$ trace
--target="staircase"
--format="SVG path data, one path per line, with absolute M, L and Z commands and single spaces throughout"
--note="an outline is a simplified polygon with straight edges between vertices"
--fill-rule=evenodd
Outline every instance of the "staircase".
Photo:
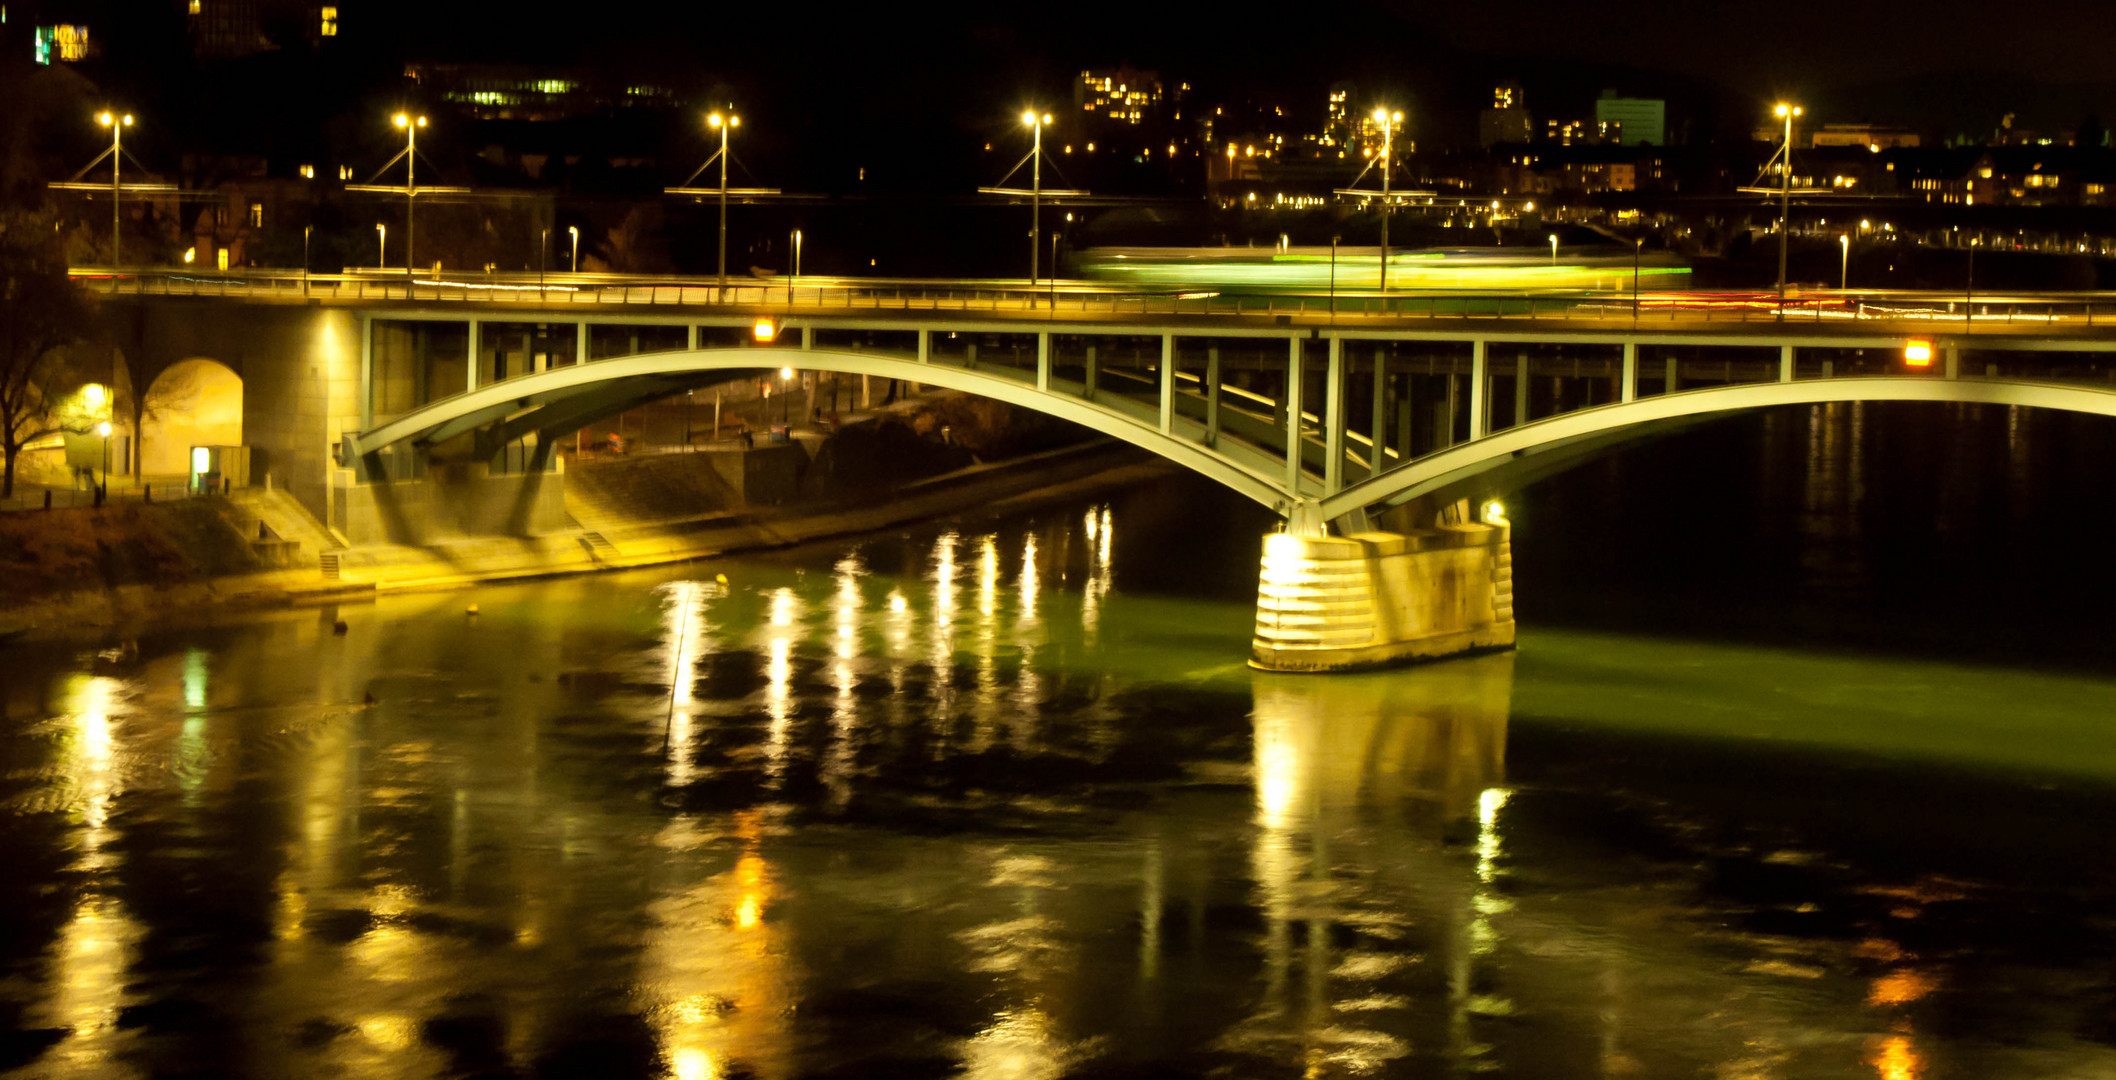
M 251 487 L 231 490 L 227 512 L 230 520 L 252 540 L 253 549 L 267 562 L 284 566 L 302 565 L 314 560 L 327 576 L 334 576 L 336 553 L 346 546 L 284 489 Z
M 606 564 L 612 562 L 621 553 L 600 531 L 588 530 L 580 534 L 579 540 L 582 545 L 597 562 Z

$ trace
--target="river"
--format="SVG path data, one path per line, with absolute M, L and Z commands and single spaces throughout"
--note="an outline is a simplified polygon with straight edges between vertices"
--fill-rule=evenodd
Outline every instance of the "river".
M 1626 451 L 1512 498 L 1521 625 L 1519 651 L 1366 675 L 1280 677 L 1245 667 L 1262 513 L 1199 481 L 1175 478 L 1103 500 L 687 566 L 168 623 L 105 642 L 13 646 L 0 659 L 0 1073 L 42 1077 L 1326 1077 L 2085 1077 L 2116 1072 L 2116 688 L 2106 539 L 2116 500 L 2097 476 L 2116 439 L 2105 423 L 1995 409 L 1841 406 L 1752 415 Z

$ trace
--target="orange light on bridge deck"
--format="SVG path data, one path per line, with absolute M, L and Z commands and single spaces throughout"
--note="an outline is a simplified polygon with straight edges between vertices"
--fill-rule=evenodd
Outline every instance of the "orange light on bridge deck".
M 1932 360 L 1932 348 L 1930 343 L 1925 341 L 1912 341 L 1907 344 L 1904 350 L 1904 358 L 1906 366 L 1916 368 L 1930 367 Z
M 759 342 L 768 343 L 775 339 L 777 332 L 777 328 L 774 322 L 768 319 L 758 319 L 753 326 L 753 335 L 755 340 Z

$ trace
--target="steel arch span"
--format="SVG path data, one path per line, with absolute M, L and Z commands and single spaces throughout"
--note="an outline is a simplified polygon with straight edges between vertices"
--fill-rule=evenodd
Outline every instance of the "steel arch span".
M 398 443 L 433 444 L 479 429 L 499 429 L 504 443 L 533 431 L 568 431 L 611 413 L 679 391 L 687 378 L 709 373 L 793 365 L 803 370 L 886 378 L 962 391 L 1047 414 L 1130 443 L 1201 474 L 1285 515 L 1299 500 L 1320 495 L 1319 484 L 1296 495 L 1288 491 L 1270 455 L 1235 447 L 1215 448 L 1204 445 L 1202 424 L 1105 391 L 1092 399 L 994 371 L 833 349 L 769 349 L 734 347 L 648 353 L 566 366 L 515 378 L 437 401 L 347 438 L 352 453 L 366 456 Z
M 1325 522 L 1370 509 L 1401 505 L 1422 499 L 1440 501 L 1504 490 L 1562 468 L 1624 442 L 1725 415 L 1774 406 L 1873 401 L 1903 401 L 2024 406 L 2116 417 L 2116 385 L 2108 388 L 1981 378 L 1947 379 L 1935 376 L 1849 377 L 1749 384 L 1690 390 L 1579 410 L 1510 428 L 1440 450 L 1326 496 L 1314 503 L 1314 521 Z
M 537 431 L 552 436 L 641 403 L 676 393 L 711 373 L 793 364 L 804 370 L 895 379 L 975 394 L 1063 419 L 1125 441 L 1207 477 L 1289 518 L 1289 531 L 1320 537 L 1329 522 L 1360 521 L 1367 512 L 1422 500 L 1434 502 L 1505 491 L 1620 444 L 1724 415 L 1773 406 L 1865 401 L 1916 401 L 2026 406 L 2116 417 L 2116 388 L 1979 378 L 1953 379 L 1934 376 L 1853 376 L 1744 384 L 1683 391 L 1577 410 L 1473 438 L 1332 492 L 1309 470 L 1294 477 L 1277 451 L 1212 437 L 1205 425 L 1173 408 L 1177 395 L 1171 379 L 1163 377 L 1160 406 L 1106 391 L 1087 397 L 1076 386 L 1052 387 L 1047 371 L 1022 375 L 843 350 L 737 347 L 648 353 L 556 368 L 451 396 L 347 438 L 350 452 L 364 457 L 396 444 L 429 445 L 475 431 L 497 446 Z M 1327 430 L 1303 437 L 1303 452 L 1344 442 Z

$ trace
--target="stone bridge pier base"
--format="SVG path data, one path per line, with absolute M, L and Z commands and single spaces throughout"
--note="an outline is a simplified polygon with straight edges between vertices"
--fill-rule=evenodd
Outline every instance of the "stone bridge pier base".
M 1278 533 L 1265 537 L 1251 665 L 1267 671 L 1324 672 L 1441 658 L 1514 646 L 1515 637 L 1509 524 L 1442 522 L 1429 529 L 1409 533 L 1357 532 L 1335 537 Z

